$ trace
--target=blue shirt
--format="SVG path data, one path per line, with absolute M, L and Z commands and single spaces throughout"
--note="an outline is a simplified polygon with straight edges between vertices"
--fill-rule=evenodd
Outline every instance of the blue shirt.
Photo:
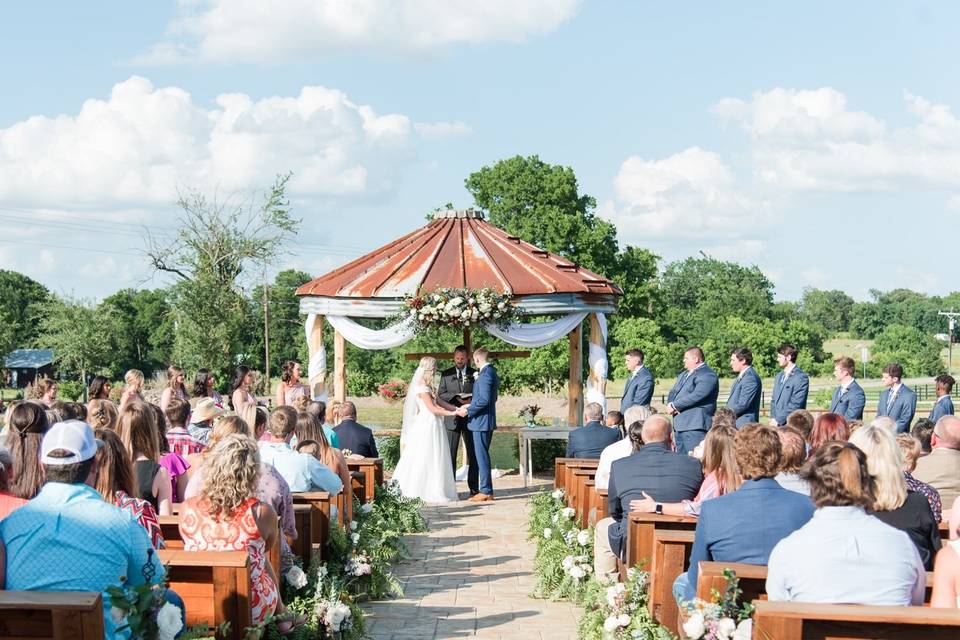
M 282 442 L 265 442 L 260 445 L 261 459 L 263 463 L 272 465 L 287 482 L 292 492 L 324 491 L 333 494 L 338 494 L 343 487 L 340 477 L 309 454 L 298 452 L 292 449 L 288 443 Z
M 323 423 L 322 427 L 325 434 L 330 445 L 334 448 L 340 449 L 339 438 L 332 426 Z
M 103 592 L 105 638 L 115 638 L 115 626 L 110 615 L 109 595 L 104 591 L 111 585 L 133 587 L 144 583 L 143 567 L 152 561 L 155 583 L 163 580 L 164 570 L 144 528 L 128 513 L 108 503 L 91 487 L 85 484 L 70 484 L 47 482 L 34 499 L 18 509 L 0 523 L 0 534 L 7 551 L 6 588 L 12 590 L 45 591 L 82 591 Z

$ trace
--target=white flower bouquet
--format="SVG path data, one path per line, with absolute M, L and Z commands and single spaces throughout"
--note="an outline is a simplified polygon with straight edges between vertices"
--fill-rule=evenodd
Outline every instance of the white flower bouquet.
M 417 333 L 438 327 L 451 327 L 459 329 L 491 323 L 504 328 L 516 318 L 517 313 L 511 295 L 500 293 L 492 288 L 472 289 L 440 288 L 435 291 L 408 297 L 404 300 L 401 316 L 411 319 Z

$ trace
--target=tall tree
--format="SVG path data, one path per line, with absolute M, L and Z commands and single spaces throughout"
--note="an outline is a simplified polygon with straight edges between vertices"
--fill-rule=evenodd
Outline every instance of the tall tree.
M 855 302 L 852 297 L 840 290 L 822 290 L 808 287 L 804 289 L 800 307 L 801 315 L 809 321 L 821 326 L 830 333 L 835 333 L 849 330 Z
M 123 328 L 118 336 L 117 350 L 114 354 L 109 369 L 115 377 L 127 369 L 136 368 L 149 373 L 166 367 L 172 360 L 174 329 L 173 320 L 168 299 L 169 292 L 161 289 L 153 290 L 123 289 L 104 299 L 103 306 L 114 309 Z
M 278 372 L 283 361 L 292 360 L 300 361 L 305 367 L 308 356 L 306 340 L 302 318 L 299 311 L 299 300 L 295 293 L 297 287 L 313 279 L 308 273 L 292 269 L 288 269 L 277 273 L 272 284 L 267 289 L 267 313 L 270 353 L 270 371 Z M 255 333 L 256 352 L 262 357 L 264 353 L 264 335 L 262 329 L 264 325 L 264 287 L 261 283 L 254 288 L 251 301 L 254 311 L 253 315 L 258 329 Z
M 116 340 L 123 328 L 114 308 L 108 305 L 95 306 L 88 301 L 67 298 L 50 300 L 39 308 L 39 324 L 36 346 L 53 349 L 55 360 L 62 372 L 75 375 L 77 380 L 85 384 L 87 374 L 108 368 L 117 346 Z
M 43 285 L 18 272 L 0 269 L 0 364 L 2 364 L 2 357 L 17 348 L 26 347 L 33 343 L 37 335 L 36 317 L 39 307 L 50 300 L 50 293 Z

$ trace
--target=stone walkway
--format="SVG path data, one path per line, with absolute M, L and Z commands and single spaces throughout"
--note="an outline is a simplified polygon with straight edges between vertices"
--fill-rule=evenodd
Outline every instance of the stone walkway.
M 496 499 L 493 503 L 466 503 L 424 508 L 430 529 L 428 533 L 405 538 L 413 557 L 393 570 L 405 587 L 404 598 L 366 604 L 368 631 L 376 640 L 431 639 L 475 637 L 491 639 L 556 640 L 575 639 L 579 609 L 568 603 L 533 599 L 528 596 L 533 587 L 532 566 L 534 546 L 526 541 L 527 499 L 532 493 L 551 479 L 524 489 L 517 474 L 494 480 Z M 467 487 L 459 486 L 462 497 Z

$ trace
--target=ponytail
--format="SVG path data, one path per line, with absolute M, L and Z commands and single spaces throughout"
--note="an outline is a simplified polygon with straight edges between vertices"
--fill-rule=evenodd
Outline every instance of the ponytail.
M 852 447 L 844 447 L 839 453 L 837 462 L 840 479 L 842 485 L 852 499 L 859 500 L 863 499 L 865 491 L 861 462 L 855 451 Z

